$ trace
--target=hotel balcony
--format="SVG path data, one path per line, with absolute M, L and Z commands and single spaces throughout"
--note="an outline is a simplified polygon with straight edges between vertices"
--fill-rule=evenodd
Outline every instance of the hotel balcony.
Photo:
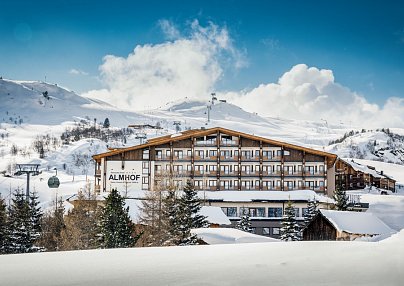
M 301 177 L 303 174 L 303 172 L 284 172 L 284 176 L 294 176 Z
M 241 176 L 253 176 L 251 177 L 259 176 L 259 172 L 257 171 L 241 171 Z
M 238 176 L 238 172 L 232 172 L 224 171 L 220 171 L 220 176 L 225 176 L 223 177 L 230 176 Z
M 220 156 L 220 161 L 238 161 L 238 157 L 228 156 Z
M 324 171 L 318 172 L 312 172 L 306 171 L 305 170 L 304 175 L 310 177 L 310 176 L 312 177 L 316 177 L 320 176 L 323 177 L 325 176 L 325 172 Z
M 206 140 L 202 141 L 195 141 L 195 146 L 217 146 L 217 141 L 215 140 Z
M 261 159 L 260 158 L 255 156 L 241 156 L 241 161 L 244 161 L 257 162 Z

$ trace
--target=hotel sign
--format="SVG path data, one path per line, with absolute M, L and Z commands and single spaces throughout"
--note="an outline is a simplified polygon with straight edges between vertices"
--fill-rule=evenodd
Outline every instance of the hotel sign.
M 107 185 L 106 187 L 108 191 L 114 188 L 118 189 L 119 191 L 126 190 L 141 190 L 142 174 L 142 161 L 107 161 L 106 180 Z

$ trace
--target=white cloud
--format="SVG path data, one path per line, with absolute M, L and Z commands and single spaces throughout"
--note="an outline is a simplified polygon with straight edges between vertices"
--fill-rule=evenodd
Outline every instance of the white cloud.
M 159 23 L 166 35 L 179 38 L 161 44 L 151 45 L 139 45 L 126 57 L 121 57 L 110 55 L 104 57 L 103 64 L 99 67 L 102 81 L 107 88 L 100 91 L 94 90 L 83 95 L 101 99 L 122 108 L 129 108 L 133 110 L 140 110 L 146 107 L 159 107 L 169 101 L 186 98 L 208 98 L 214 87 L 223 74 L 225 64 L 224 60 L 229 60 L 234 68 L 239 68 L 245 65 L 242 55 L 234 46 L 226 28 L 210 23 L 206 26 L 202 26 L 195 20 L 190 25 L 190 34 L 186 37 L 180 37 L 179 33 L 170 22 L 163 20 Z
M 334 76 L 332 70 L 320 69 L 313 67 L 309 67 L 303 63 L 295 66 L 289 71 L 283 74 L 276 83 L 262 84 L 250 91 L 226 93 L 221 94 L 234 103 L 252 112 L 257 112 L 261 115 L 268 116 L 299 119 L 314 120 L 320 121 L 322 119 L 335 123 L 343 122 L 347 123 L 352 122 L 352 126 L 379 127 L 403 127 L 404 117 L 404 98 L 389 98 L 382 107 L 371 103 L 363 96 L 335 82 Z
M 164 34 L 168 39 L 172 40 L 180 38 L 180 33 L 173 23 L 165 19 L 161 19 L 163 20 L 159 20 L 158 23 L 161 29 Z
M 78 69 L 74 69 L 74 68 L 70 70 L 69 69 L 69 74 L 78 75 L 88 75 L 88 73 L 84 71 Z

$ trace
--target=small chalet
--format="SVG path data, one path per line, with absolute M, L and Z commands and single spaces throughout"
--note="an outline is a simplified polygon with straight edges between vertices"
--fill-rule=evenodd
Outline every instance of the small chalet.
M 361 212 L 340 211 L 324 210 L 320 210 L 318 214 L 313 219 L 303 230 L 303 240 L 353 240 L 359 237 L 371 237 L 377 235 L 389 234 L 395 232 L 378 218 L 371 213 Z
M 339 184 L 343 186 L 345 190 L 349 190 L 362 189 L 366 187 L 366 186 L 371 187 L 371 186 L 386 190 L 395 191 L 395 185 L 396 181 L 394 179 L 383 173 L 383 171 L 377 171 L 375 167 L 368 165 L 364 165 L 357 162 L 351 159 L 344 159 L 338 158 L 335 165 L 335 172 L 336 176 L 335 180 L 336 184 Z

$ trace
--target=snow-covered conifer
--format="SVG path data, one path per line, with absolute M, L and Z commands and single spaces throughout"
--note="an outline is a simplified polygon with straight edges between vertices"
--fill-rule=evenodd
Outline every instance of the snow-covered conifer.
M 308 201 L 307 207 L 307 211 L 304 215 L 304 221 L 305 225 L 308 225 L 315 216 L 317 215 L 318 211 L 318 203 L 315 198 L 314 196 L 313 199 Z
M 341 185 L 340 182 L 339 185 L 338 183 L 334 192 L 334 199 L 336 202 L 336 209 L 340 211 L 346 211 L 348 207 L 348 196 L 347 196 L 345 191 Z
M 246 232 L 250 232 L 252 231 L 251 224 L 250 216 L 248 210 L 249 209 L 242 209 L 241 218 L 237 223 L 235 228 Z
M 296 241 L 301 239 L 300 233 L 300 229 L 299 225 L 296 220 L 295 215 L 295 209 L 291 201 L 289 200 L 287 205 L 284 211 L 283 220 L 282 218 L 281 236 L 281 240 L 286 241 Z

